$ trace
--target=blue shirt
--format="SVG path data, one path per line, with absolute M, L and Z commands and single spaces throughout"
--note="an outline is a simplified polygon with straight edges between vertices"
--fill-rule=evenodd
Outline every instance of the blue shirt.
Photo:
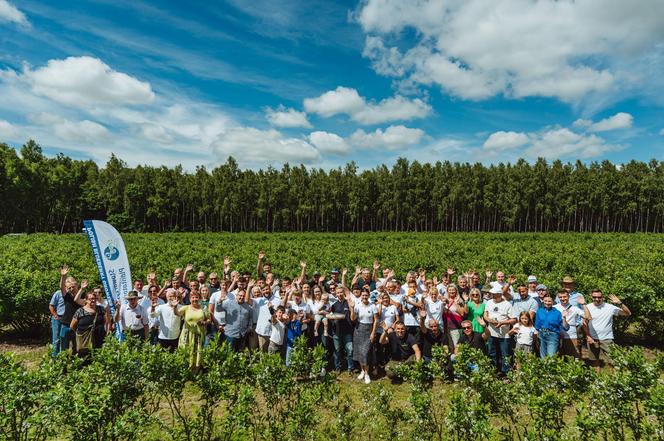
M 57 290 L 52 296 L 51 300 L 49 304 L 55 307 L 57 315 L 61 316 L 65 314 L 65 302 L 61 292 L 61 290 Z
M 549 310 L 542 306 L 537 310 L 535 318 L 535 327 L 539 332 L 543 329 L 547 329 L 555 333 L 559 334 L 563 328 L 568 330 L 568 327 L 563 327 L 563 322 L 562 315 L 560 311 L 553 307 Z
M 295 320 L 289 322 L 287 326 L 287 332 L 286 343 L 287 347 L 293 347 L 295 341 L 298 337 L 302 335 L 302 325 L 299 320 Z
M 533 311 L 531 312 L 536 312 L 539 306 L 537 301 L 532 297 L 528 296 L 525 300 L 521 298 L 519 294 L 517 294 L 517 297 L 512 300 L 513 310 L 515 316 L 519 317 L 520 313 L 525 311 L 528 312 Z

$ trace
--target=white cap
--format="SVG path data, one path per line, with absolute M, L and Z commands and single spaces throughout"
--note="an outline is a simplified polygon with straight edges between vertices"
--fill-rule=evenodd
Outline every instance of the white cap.
M 529 275 L 527 279 L 528 283 L 536 283 L 537 281 L 537 280 L 536 276 L 533 275 Z
M 491 294 L 502 294 L 502 288 L 500 288 L 500 286 L 495 285 L 497 286 L 493 286 L 490 291 Z

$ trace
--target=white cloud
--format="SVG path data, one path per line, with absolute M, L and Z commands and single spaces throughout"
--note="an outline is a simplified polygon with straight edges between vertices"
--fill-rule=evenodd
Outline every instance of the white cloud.
M 366 132 L 360 129 L 354 132 L 349 139 L 352 144 L 362 148 L 394 150 L 418 144 L 424 135 L 424 131 L 420 129 L 408 128 L 402 125 L 398 125 L 389 127 L 383 131 L 382 129 L 377 129 L 373 132 Z
M 26 66 L 22 74 L 18 75 L 19 79 L 28 83 L 35 94 L 47 97 L 62 104 L 80 108 L 92 108 L 110 105 L 128 105 L 147 104 L 153 101 L 155 96 L 149 83 L 141 81 L 129 75 L 114 70 L 97 58 L 84 56 L 80 57 L 70 57 L 63 60 L 50 60 L 46 66 L 33 70 Z
M 309 142 L 314 145 L 319 151 L 334 154 L 344 154 L 349 152 L 350 148 L 348 144 L 343 138 L 336 134 L 323 131 L 315 131 L 309 134 Z
M 29 23 L 24 13 L 19 10 L 14 6 L 6 0 L 0 0 L 0 23 L 4 22 L 15 23 L 24 26 L 29 26 Z
M 150 102 L 134 106 L 132 99 L 116 99 L 124 95 L 119 93 L 93 98 L 98 105 L 86 107 L 79 106 L 67 99 L 62 100 L 59 95 L 52 97 L 36 92 L 31 74 L 49 68 L 49 64 L 40 68 L 22 73 L 11 70 L 0 70 L 0 112 L 13 126 L 18 133 L 14 140 L 33 139 L 52 150 L 57 149 L 68 154 L 88 157 L 103 164 L 113 152 L 131 165 L 145 164 L 158 165 L 179 163 L 191 170 L 198 165 L 214 166 L 218 164 L 212 153 L 211 144 L 222 133 L 230 127 L 237 126 L 237 122 L 223 109 L 216 105 L 191 99 L 168 89 L 157 95 L 150 89 L 150 93 L 142 97 Z M 28 124 L 19 123 L 27 116 Z M 108 68 L 110 72 L 125 75 Z M 106 104 L 100 105 L 100 98 Z M 94 143 L 95 139 L 104 142 Z
M 227 130 L 218 136 L 211 146 L 213 151 L 218 157 L 218 162 L 224 162 L 226 157 L 231 155 L 246 163 L 253 165 L 264 165 L 268 163 L 280 163 L 290 161 L 298 163 L 309 163 L 320 158 L 320 152 L 306 140 L 295 138 L 286 138 L 278 131 L 273 129 L 267 130 L 261 130 L 251 127 L 235 127 Z
M 61 139 L 67 141 L 72 141 L 95 142 L 102 140 L 108 137 L 109 132 L 103 125 L 89 120 L 77 121 L 75 122 L 67 120 L 64 121 L 54 126 L 55 134 Z
M 296 128 L 300 127 L 305 128 L 310 128 L 312 127 L 307 118 L 306 113 L 290 108 L 286 108 L 281 105 L 276 109 L 266 108 L 266 117 L 272 126 L 286 128 Z
M 589 119 L 577 119 L 572 125 L 577 128 L 584 129 L 590 132 L 600 132 L 621 129 L 631 128 L 633 123 L 633 117 L 630 113 L 620 112 L 612 116 L 601 120 L 595 123 Z
M 145 139 L 164 144 L 170 144 L 174 142 L 174 138 L 168 129 L 167 129 L 161 125 L 152 123 L 141 124 L 139 130 L 140 135 Z
M 486 149 L 495 150 L 507 150 L 517 148 L 526 145 L 529 141 L 529 136 L 522 132 L 507 131 L 498 131 L 490 135 L 482 146 Z
M 110 134 L 106 127 L 96 122 L 88 120 L 72 121 L 51 113 L 45 112 L 29 115 L 28 118 L 31 122 L 48 130 L 53 132 L 58 138 L 64 141 L 92 143 L 108 139 Z
M 304 107 L 307 112 L 316 113 L 324 117 L 329 117 L 339 114 L 347 114 L 353 120 L 361 124 L 377 124 L 390 121 L 409 120 L 425 117 L 431 113 L 431 106 L 419 98 L 411 100 L 399 95 L 384 99 L 377 103 L 367 102 L 355 89 L 340 86 L 333 90 L 329 91 L 315 98 L 308 98 L 304 100 Z
M 664 128 L 662 128 L 659 132 L 660 135 L 664 136 Z
M 580 134 L 573 132 L 567 128 L 554 128 L 538 134 L 531 135 L 533 138 L 531 146 L 524 152 L 529 158 L 543 157 L 550 159 L 555 159 L 563 157 L 571 157 L 585 159 L 599 156 L 607 152 L 621 149 L 622 146 L 609 144 L 602 138 L 594 134 Z
M 594 132 L 600 132 L 621 129 L 631 128 L 633 121 L 633 116 L 628 113 L 620 112 L 610 117 L 603 119 L 598 122 L 591 125 L 587 130 Z
M 0 119 L 0 142 L 5 142 L 9 140 L 16 138 L 19 134 L 18 129 L 12 124 L 5 120 Z
M 482 100 L 498 95 L 516 98 L 530 96 L 553 97 L 573 104 L 592 97 L 623 92 L 633 94 L 661 84 L 655 71 L 643 73 L 643 65 L 653 65 L 653 58 L 664 59 L 664 51 L 661 42 L 664 37 L 664 1 L 647 0 L 638 4 L 616 0 L 602 2 L 584 1 L 545 1 L 507 0 L 488 2 L 481 0 L 364 0 L 355 16 L 367 35 L 363 55 L 372 61 L 373 68 L 380 74 L 425 85 L 437 85 L 450 95 L 472 100 Z M 415 43 L 402 37 L 415 33 Z
M 316 113 L 324 117 L 329 117 L 343 113 L 351 115 L 361 111 L 365 108 L 366 104 L 365 100 L 358 93 L 356 89 L 339 86 L 335 90 L 326 92 L 316 98 L 308 98 L 304 100 L 304 107 L 307 112 L 312 113 Z

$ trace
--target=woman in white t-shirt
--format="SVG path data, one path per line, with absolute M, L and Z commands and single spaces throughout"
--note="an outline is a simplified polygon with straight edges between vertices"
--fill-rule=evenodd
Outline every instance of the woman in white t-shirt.
M 367 289 L 363 289 L 361 293 L 359 302 L 354 301 L 353 296 L 349 296 L 350 316 L 351 320 L 355 322 L 355 328 L 353 336 L 353 359 L 359 363 L 361 368 L 361 372 L 357 379 L 364 380 L 366 384 L 370 384 L 369 363 L 369 356 L 375 336 L 378 319 L 376 306 L 369 302 L 369 287 L 366 286 Z

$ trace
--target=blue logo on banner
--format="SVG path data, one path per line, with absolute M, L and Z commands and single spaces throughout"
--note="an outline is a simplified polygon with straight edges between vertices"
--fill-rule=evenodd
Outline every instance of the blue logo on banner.
M 111 242 L 106 247 L 103 252 L 105 257 L 109 260 L 111 261 L 115 260 L 119 257 L 120 253 L 117 247 Z

